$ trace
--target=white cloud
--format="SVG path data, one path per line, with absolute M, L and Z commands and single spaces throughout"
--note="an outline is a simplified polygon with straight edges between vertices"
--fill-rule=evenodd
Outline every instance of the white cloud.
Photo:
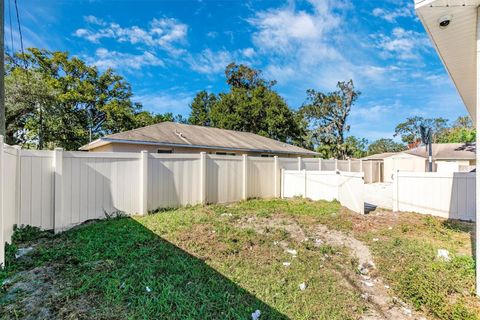
M 256 53 L 254 49 L 249 47 L 250 48 L 246 48 L 242 50 L 242 55 L 247 58 L 251 58 L 255 56 Z
M 224 71 L 226 66 L 230 63 L 234 61 L 233 55 L 229 51 L 223 50 L 217 51 L 213 51 L 210 49 L 204 49 L 200 54 L 188 57 L 187 61 L 190 65 L 191 69 L 197 72 L 205 74 L 211 74 L 220 73 Z
M 270 52 L 282 54 L 288 54 L 303 48 L 310 44 L 314 45 L 325 41 L 326 35 L 340 25 L 341 20 L 339 16 L 333 13 L 330 1 L 322 1 L 321 5 L 313 1 L 309 1 L 313 9 L 313 13 L 302 11 L 296 11 L 294 6 L 290 6 L 258 12 L 255 17 L 248 20 L 251 25 L 255 26 L 257 30 L 253 35 L 253 42 L 262 52 Z
M 374 38 L 376 48 L 382 50 L 381 56 L 385 58 L 394 58 L 404 60 L 420 59 L 422 53 L 429 49 L 431 46 L 429 40 L 424 34 L 411 30 L 406 30 L 400 27 L 398 27 L 393 29 L 391 35 L 386 35 L 382 33 L 372 35 L 373 40 Z
M 164 65 L 163 61 L 150 52 L 145 52 L 142 54 L 138 55 L 123 53 L 114 51 L 110 51 L 104 48 L 98 48 L 95 53 L 95 57 L 86 57 L 87 62 L 92 64 L 103 70 L 110 68 L 118 70 L 122 69 L 127 71 L 138 70 L 146 66 L 162 66 Z
M 194 96 L 193 94 L 184 92 L 173 94 L 167 93 L 136 95 L 133 100 L 141 102 L 144 107 L 149 110 L 159 113 L 163 113 L 170 112 L 174 114 L 188 114 L 190 109 L 189 105 L 192 101 Z
M 413 4 L 409 3 L 408 3 L 403 6 L 394 10 L 388 10 L 381 8 L 375 8 L 372 13 L 374 17 L 379 17 L 391 23 L 392 23 L 396 22 L 398 18 L 412 18 L 414 17 Z
M 148 28 L 142 28 L 138 26 L 123 27 L 115 22 L 106 23 L 102 20 L 94 16 L 87 16 L 83 19 L 90 25 L 86 28 L 79 28 L 74 33 L 75 36 L 83 38 L 94 43 L 99 43 L 103 39 L 113 39 L 119 42 L 128 42 L 132 44 L 142 44 L 152 48 L 161 48 L 166 50 L 173 54 L 179 54 L 184 51 L 174 46 L 185 43 L 189 26 L 171 18 L 154 18 L 149 24 Z

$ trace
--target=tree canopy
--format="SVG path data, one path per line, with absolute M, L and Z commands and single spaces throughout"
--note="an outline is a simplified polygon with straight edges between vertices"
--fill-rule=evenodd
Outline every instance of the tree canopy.
M 227 66 L 225 71 L 226 81 L 229 86 L 229 91 L 215 96 L 204 91 L 198 92 L 191 105 L 190 123 L 205 125 L 226 129 L 256 133 L 277 140 L 298 145 L 305 145 L 304 137 L 306 133 L 305 122 L 294 111 L 290 109 L 286 102 L 273 88 L 275 82 L 263 79 L 261 72 L 244 65 L 239 65 L 232 63 Z
M 326 94 L 312 89 L 307 90 L 307 101 L 300 109 L 301 113 L 311 126 L 311 137 L 315 145 L 330 149 L 332 155 L 337 158 L 344 159 L 348 157 L 347 145 L 345 143 L 345 134 L 349 132 L 350 127 L 347 123 L 347 119 L 350 113 L 352 107 L 360 94 L 354 87 L 353 81 L 349 80 L 348 82 L 337 82 L 337 90 Z
M 74 151 L 84 144 L 103 135 L 122 131 L 162 121 L 171 117 L 171 115 L 155 115 L 143 110 L 141 105 L 132 101 L 132 93 L 130 85 L 124 78 L 110 69 L 100 72 L 96 67 L 90 66 L 77 57 L 70 57 L 68 53 L 31 48 L 26 53 L 7 58 L 5 82 L 6 88 L 6 112 L 7 124 L 6 141 L 10 144 L 17 144 L 30 148 L 49 148 L 60 147 Z
M 407 144 L 416 143 L 421 140 L 420 127 L 430 128 L 432 131 L 433 143 L 437 142 L 437 140 L 442 131 L 446 128 L 448 124 L 448 120 L 443 118 L 425 118 L 417 116 L 407 118 L 407 120 L 397 125 L 395 129 L 394 137 L 400 136 L 402 141 Z
M 393 139 L 387 138 L 382 138 L 372 142 L 368 147 L 368 154 L 370 155 L 388 152 L 398 152 L 406 150 L 406 146 L 403 144 L 395 142 Z

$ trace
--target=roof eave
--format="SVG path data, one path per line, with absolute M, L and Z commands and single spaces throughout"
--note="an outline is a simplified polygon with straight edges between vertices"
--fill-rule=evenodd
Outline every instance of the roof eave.
M 150 141 L 132 140 L 116 139 L 105 137 L 103 137 L 92 142 L 86 145 L 81 147 L 80 150 L 90 150 L 107 144 L 114 143 L 133 144 L 150 145 L 172 147 L 182 147 L 202 149 L 222 150 L 229 151 L 237 151 L 252 152 L 265 153 L 284 154 L 307 155 L 319 155 L 319 153 L 312 151 L 301 152 L 297 151 L 283 151 L 263 149 L 234 148 L 217 146 L 197 145 L 184 144 L 170 143 Z

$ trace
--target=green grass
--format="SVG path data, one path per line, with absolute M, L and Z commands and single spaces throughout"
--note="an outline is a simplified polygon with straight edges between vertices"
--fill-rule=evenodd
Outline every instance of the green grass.
M 475 264 L 472 254 L 471 247 L 473 224 L 460 222 L 446 221 L 428 216 L 424 216 L 412 214 L 403 214 L 398 221 L 389 224 L 390 229 L 385 225 L 373 228 L 367 232 L 361 234 L 357 232 L 357 237 L 368 243 L 375 256 L 375 260 L 380 272 L 389 282 L 395 293 L 418 309 L 438 319 L 478 319 L 480 312 L 478 300 L 475 296 Z M 452 261 L 447 261 L 437 258 L 437 249 L 448 249 Z M 375 237 L 380 241 L 372 241 Z
M 471 254 L 470 235 L 472 224 L 461 224 L 413 214 L 364 217 L 347 212 L 336 202 L 311 202 L 298 199 L 292 201 L 278 200 L 252 200 L 229 205 L 216 205 L 175 209 L 142 217 L 109 219 L 101 222 L 84 225 L 59 235 L 23 229 L 16 230 L 15 243 L 7 247 L 7 268 L 0 272 L 0 281 L 35 268 L 53 268 L 55 276 L 54 287 L 59 292 L 42 302 L 54 318 L 138 319 L 160 318 L 179 319 L 248 319 L 256 309 L 261 310 L 263 319 L 356 319 L 364 312 L 366 305 L 359 292 L 349 286 L 342 274 L 355 272 L 355 264 L 344 249 L 327 245 L 318 247 L 294 241 L 284 230 L 272 229 L 260 234 L 249 228 L 241 228 L 237 222 L 248 216 L 271 218 L 279 216 L 295 221 L 306 230 L 319 223 L 350 233 L 370 246 L 380 273 L 392 287 L 393 293 L 432 317 L 443 319 L 476 319 L 479 314 L 479 304 L 474 296 L 474 264 Z M 32 314 L 24 302 L 34 298 L 27 292 L 18 292 L 13 297 L 7 284 L 0 290 L 0 315 L 8 319 Z M 35 250 L 25 258 L 16 260 L 13 256 L 17 247 L 35 245 Z M 436 257 L 437 248 L 448 248 L 453 258 L 451 262 L 439 261 Z M 282 240 L 299 253 L 295 259 L 277 245 Z M 307 290 L 301 291 L 298 287 L 301 282 L 307 283 Z M 282 266 L 285 261 L 292 262 L 289 267 Z

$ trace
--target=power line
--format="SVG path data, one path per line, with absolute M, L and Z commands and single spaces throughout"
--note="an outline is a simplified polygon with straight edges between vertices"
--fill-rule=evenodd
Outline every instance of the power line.
M 22 56 L 25 66 L 26 71 L 28 72 L 27 67 L 28 67 L 27 62 L 25 58 L 25 54 L 24 50 L 23 39 L 22 31 L 20 19 L 18 7 L 17 0 L 14 0 L 15 8 L 16 12 L 16 16 L 18 25 L 20 41 L 21 50 Z M 28 82 L 28 77 L 27 80 Z
M 8 0 L 8 5 L 9 23 L 10 31 L 11 49 L 11 54 L 13 58 L 14 53 L 14 49 L 13 32 L 12 20 L 11 9 L 11 0 Z

